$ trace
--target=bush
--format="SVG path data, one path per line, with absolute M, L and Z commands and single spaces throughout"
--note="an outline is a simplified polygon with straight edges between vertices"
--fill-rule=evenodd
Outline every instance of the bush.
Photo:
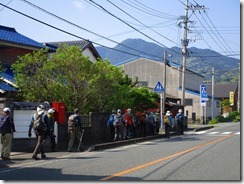
M 219 123 L 219 117 L 215 117 L 213 120 L 209 121 L 209 124 L 215 124 Z

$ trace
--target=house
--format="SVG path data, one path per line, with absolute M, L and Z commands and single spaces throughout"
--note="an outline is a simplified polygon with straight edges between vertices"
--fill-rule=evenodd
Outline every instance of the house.
M 173 102 L 178 104 L 182 104 L 180 98 L 182 95 L 182 81 L 181 83 L 182 77 L 182 67 L 175 63 L 170 63 L 171 66 L 167 66 L 164 62 L 155 60 L 145 57 L 138 57 L 119 63 L 116 66 L 122 67 L 126 74 L 130 77 L 135 81 L 137 79 L 140 85 L 146 86 L 149 89 L 153 90 L 158 81 L 162 84 L 166 93 L 166 102 Z M 184 112 L 188 117 L 188 119 L 192 119 L 194 121 L 198 119 L 203 119 L 203 108 L 201 105 L 200 89 L 200 85 L 203 83 L 204 77 L 192 71 L 187 69 L 185 77 L 186 78 L 185 89 L 185 103 Z M 220 107 L 214 105 L 214 116 L 219 115 Z M 211 107 L 207 105 L 206 109 L 207 114 L 204 116 L 211 117 Z M 219 99 L 214 99 L 214 104 L 218 104 Z M 166 75 L 166 84 L 167 85 L 163 84 L 164 79 L 164 75 Z M 211 102 L 211 96 L 207 96 L 210 100 L 207 102 Z M 166 74 L 164 74 L 164 67 L 166 67 Z
M 215 99 L 219 99 L 220 101 L 228 99 L 229 101 L 230 99 L 230 92 L 233 92 L 233 105 L 231 105 L 231 107 L 230 111 L 237 111 L 238 105 L 238 85 L 233 83 L 228 83 L 226 84 L 214 84 L 213 90 Z M 208 94 L 212 94 L 212 86 L 211 84 L 207 84 L 207 92 Z M 222 108 L 220 111 L 221 115 L 222 110 Z M 220 105 L 221 107 L 221 104 Z
M 24 55 L 40 49 L 48 48 L 49 52 L 55 52 L 58 47 L 58 45 L 64 43 L 70 45 L 76 45 L 80 47 L 84 55 L 88 56 L 93 63 L 100 57 L 98 53 L 93 45 L 90 41 L 84 40 L 74 41 L 60 42 L 40 43 L 19 33 L 13 28 L 0 25 L 0 61 L 5 70 L 5 71 L 1 72 L 0 85 L 0 97 L 0 101 L 6 100 L 6 97 L 12 97 L 12 94 L 17 92 L 18 89 L 14 82 L 14 75 L 11 69 L 11 65 L 16 61 L 18 56 L 22 56 Z
M 60 45 L 65 44 L 69 46 L 78 46 L 82 51 L 82 52 L 84 55 L 89 57 L 90 61 L 92 61 L 94 63 L 99 58 L 101 58 L 99 54 L 94 46 L 91 41 L 85 40 L 77 40 L 75 41 L 67 41 L 53 42 L 49 42 L 45 43 L 46 46 L 51 47 L 56 50 Z
M 1 72 L 0 85 L 0 97 L 5 97 L 12 96 L 12 94 L 17 92 L 18 91 L 17 87 L 14 82 L 14 75 L 11 69 L 11 65 L 16 61 L 18 56 L 22 56 L 24 55 L 43 48 L 47 48 L 44 45 L 17 32 L 14 28 L 2 26 L 0 24 L 0 61 L 5 71 Z

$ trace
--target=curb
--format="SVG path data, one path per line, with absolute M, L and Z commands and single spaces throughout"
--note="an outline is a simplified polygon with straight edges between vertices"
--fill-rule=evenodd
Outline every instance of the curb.
M 210 129 L 215 127 L 213 126 L 205 126 L 207 127 L 202 127 L 193 129 L 194 132 L 205 130 Z
M 131 144 L 136 144 L 144 141 L 156 139 L 163 138 L 165 138 L 165 134 L 161 134 L 157 135 L 138 138 L 131 139 L 129 140 L 125 140 L 114 142 L 103 143 L 90 146 L 86 151 L 90 152 L 95 151 L 108 149 Z M 193 131 L 195 132 L 208 129 L 214 128 L 214 126 L 205 126 L 207 127 L 190 128 L 184 131 Z M 177 132 L 172 132 L 171 131 L 170 136 L 173 136 L 178 135 Z

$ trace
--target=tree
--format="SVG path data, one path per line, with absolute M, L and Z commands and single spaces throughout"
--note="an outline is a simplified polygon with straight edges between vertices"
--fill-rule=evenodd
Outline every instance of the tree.
M 63 45 L 57 49 L 56 53 L 49 54 L 47 50 L 42 49 L 26 55 L 19 57 L 17 61 L 12 65 L 13 70 L 14 70 L 16 83 L 19 88 L 20 93 L 26 101 L 47 101 L 52 102 L 56 101 L 60 102 L 64 102 L 69 112 L 75 107 L 78 107 L 83 115 L 91 111 L 110 111 L 114 109 L 136 108 L 138 105 L 144 108 L 152 105 L 156 95 L 143 88 L 139 89 L 135 86 L 137 81 L 133 82 L 131 78 L 127 76 L 120 67 L 113 66 L 106 60 L 99 59 L 94 63 L 91 62 L 88 57 L 84 56 L 79 47 Z
M 60 101 L 65 103 L 69 111 L 75 107 L 79 107 L 82 111 L 88 103 L 89 91 L 89 80 L 93 74 L 90 71 L 92 70 L 93 64 L 89 61 L 88 57 L 84 56 L 79 48 L 74 46 L 69 47 L 64 45 L 59 48 L 55 54 L 48 55 L 48 51 L 42 49 L 31 54 L 28 54 L 18 58 L 17 62 L 12 65 L 15 75 L 17 84 L 25 100 L 30 101 Z

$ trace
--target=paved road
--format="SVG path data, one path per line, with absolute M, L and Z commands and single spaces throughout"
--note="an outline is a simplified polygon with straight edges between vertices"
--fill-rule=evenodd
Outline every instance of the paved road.
M 38 161 L 30 160 L 31 154 L 25 154 L 15 155 L 11 161 L 1 161 L 0 174 L 0 179 L 9 181 L 18 180 L 29 180 L 34 181 L 38 180 L 59 181 L 170 181 L 197 181 L 201 180 L 208 181 L 240 181 L 241 174 L 240 136 L 240 123 L 225 123 L 211 129 L 200 131 L 189 131 L 181 136 L 173 136 L 169 139 L 161 138 L 105 150 L 89 152 L 76 152 L 72 153 L 64 152 L 48 153 L 48 159 Z

